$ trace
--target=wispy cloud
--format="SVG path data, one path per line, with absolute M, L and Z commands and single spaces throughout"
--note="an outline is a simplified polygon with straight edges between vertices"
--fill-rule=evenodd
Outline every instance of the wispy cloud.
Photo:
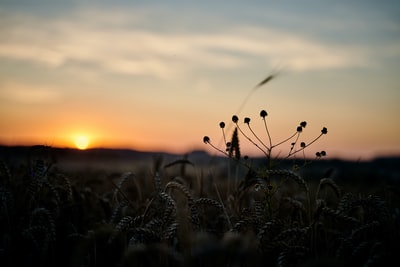
M 358 66 L 365 66 L 369 64 L 368 51 L 349 46 L 329 44 L 313 39 L 300 36 L 292 32 L 279 31 L 275 29 L 257 27 L 253 26 L 239 27 L 232 31 L 218 30 L 218 25 L 210 32 L 169 32 L 145 29 L 140 27 L 140 17 L 130 16 L 126 13 L 120 11 L 116 14 L 109 12 L 106 20 L 103 13 L 97 13 L 92 11 L 67 18 L 50 19 L 28 15 L 21 16 L 11 24 L 1 30 L 3 37 L 0 41 L 0 57 L 41 63 L 51 67 L 59 67 L 67 63 L 90 65 L 111 72 L 135 75 L 145 75 L 163 79 L 173 79 L 178 77 L 198 68 L 240 68 L 253 64 L 253 59 L 262 59 L 266 62 L 281 62 L 288 68 L 297 71 L 343 68 Z M 2 17 L 0 21 L 6 22 L 11 17 L 6 15 Z
M 6 99 L 7 101 L 12 103 L 33 104 L 44 104 L 51 103 L 53 104 L 61 100 L 63 96 L 61 92 L 50 87 L 42 86 L 37 87 L 33 88 L 27 84 L 12 82 L 14 83 L 7 83 L 0 86 L 1 90 L 0 91 L 0 98 Z

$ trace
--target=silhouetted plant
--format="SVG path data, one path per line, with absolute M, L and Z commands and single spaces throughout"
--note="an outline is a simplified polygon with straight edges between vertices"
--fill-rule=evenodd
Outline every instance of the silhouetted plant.
M 225 155 L 237 161 L 241 159 L 239 144 L 239 140 L 238 131 L 247 140 L 265 155 L 268 168 L 272 168 L 272 150 L 277 147 L 290 142 L 290 146 L 287 155 L 282 157 L 282 159 L 287 159 L 292 157 L 296 154 L 302 152 L 305 163 L 306 160 L 305 150 L 323 136 L 327 134 L 327 128 L 323 127 L 320 134 L 314 139 L 307 143 L 303 141 L 299 143 L 299 140 L 308 122 L 302 120 L 296 128 L 296 131 L 288 137 L 276 143 L 273 143 L 267 123 L 267 118 L 268 114 L 265 110 L 261 110 L 260 116 L 263 120 L 268 139 L 267 142 L 262 140 L 256 132 L 251 128 L 251 120 L 249 117 L 245 117 L 243 123 L 247 126 L 249 133 L 244 131 L 239 123 L 239 118 L 236 114 L 232 116 L 232 121 L 235 125 L 235 127 L 232 136 L 232 140 L 229 142 L 226 141 L 225 125 L 224 121 L 219 123 L 222 133 L 226 148 L 225 151 L 217 147 L 211 143 L 211 139 L 207 136 L 203 136 L 203 142 L 210 145 L 213 148 Z M 327 155 L 326 151 L 316 152 L 316 159 L 319 159 Z M 255 139 L 253 140 L 249 135 L 251 134 Z

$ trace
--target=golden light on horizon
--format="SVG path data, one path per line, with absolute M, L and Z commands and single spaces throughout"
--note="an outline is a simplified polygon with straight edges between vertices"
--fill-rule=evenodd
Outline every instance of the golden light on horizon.
M 90 142 L 88 137 L 84 135 L 80 135 L 76 137 L 74 141 L 76 147 L 81 150 L 84 150 L 88 148 Z

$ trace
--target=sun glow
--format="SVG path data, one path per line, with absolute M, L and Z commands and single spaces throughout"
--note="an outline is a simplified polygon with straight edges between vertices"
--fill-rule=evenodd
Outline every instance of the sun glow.
M 89 139 L 88 137 L 83 135 L 80 135 L 76 137 L 74 142 L 75 142 L 76 147 L 81 150 L 87 149 L 89 145 Z

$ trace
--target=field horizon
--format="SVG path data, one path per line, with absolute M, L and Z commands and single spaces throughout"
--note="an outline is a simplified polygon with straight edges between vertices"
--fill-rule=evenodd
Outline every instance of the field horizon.
M 22 165 L 27 164 L 31 157 L 47 158 L 54 161 L 54 166 L 63 171 L 93 170 L 100 169 L 107 172 L 120 172 L 133 171 L 145 168 L 149 169 L 153 165 L 155 161 L 160 160 L 165 164 L 186 159 L 194 169 L 204 170 L 217 167 L 221 167 L 235 161 L 218 152 L 212 154 L 205 150 L 195 150 L 184 153 L 171 153 L 163 151 L 144 151 L 126 148 L 89 148 L 84 150 L 80 150 L 75 148 L 63 148 L 39 145 L 33 146 L 10 146 L 0 145 L 0 159 L 11 165 Z M 384 181 L 390 181 L 396 183 L 400 183 L 400 171 L 397 166 L 400 166 L 400 156 L 384 156 L 366 160 L 351 160 L 336 158 L 319 158 L 321 159 L 309 158 L 305 159 L 301 157 L 284 159 L 280 158 L 274 158 L 275 164 L 274 169 L 291 169 L 302 174 L 310 177 L 310 179 L 320 179 L 325 177 L 329 174 L 347 182 L 352 180 L 359 181 L 360 176 L 365 180 L 381 182 Z M 266 157 L 250 157 L 247 161 L 255 170 L 266 167 Z M 297 166 L 296 170 L 293 166 Z

